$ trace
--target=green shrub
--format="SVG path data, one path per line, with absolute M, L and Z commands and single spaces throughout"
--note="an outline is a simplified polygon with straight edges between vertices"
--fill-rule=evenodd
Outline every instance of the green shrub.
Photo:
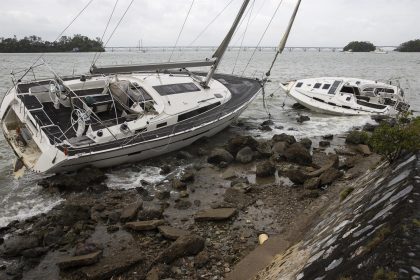
M 412 40 L 401 44 L 396 50 L 396 51 L 403 52 L 420 52 L 420 39 L 416 39 L 418 40 Z
M 383 123 L 375 130 L 369 140 L 369 144 L 373 149 L 377 153 L 384 156 L 389 162 L 393 162 L 400 157 L 402 151 L 414 152 L 420 148 L 420 118 L 410 118 L 410 114 L 403 114 L 398 116 L 395 124 Z
M 385 269 L 381 267 L 377 269 L 373 276 L 373 280 L 396 280 L 397 278 L 397 273 L 392 271 L 385 271 Z
M 354 52 L 368 52 L 375 51 L 376 47 L 370 42 L 360 41 L 352 41 L 354 42 L 350 42 L 347 46 L 345 46 L 343 50 L 345 51 L 349 51 L 351 50 Z
M 346 197 L 351 194 L 354 190 L 354 188 L 350 187 L 347 188 L 340 192 L 340 201 L 346 200 L 345 199 Z

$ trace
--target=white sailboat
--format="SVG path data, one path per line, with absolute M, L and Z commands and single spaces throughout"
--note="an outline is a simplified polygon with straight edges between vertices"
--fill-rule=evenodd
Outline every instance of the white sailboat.
M 238 118 L 263 88 L 264 82 L 249 78 L 215 73 L 238 25 L 250 1 L 245 0 L 242 5 L 228 33 L 211 58 L 195 61 L 174 62 L 134 65 L 92 66 L 88 75 L 61 77 L 50 68 L 53 75 L 48 79 L 23 81 L 22 78 L 13 80 L 14 85 L 7 93 L 1 103 L 0 110 L 1 126 L 6 139 L 18 158 L 16 169 L 22 166 L 39 173 L 54 173 L 75 170 L 88 165 L 99 167 L 107 167 L 141 160 L 160 155 L 185 147 L 203 137 L 209 137 L 223 130 Z M 210 66 L 208 73 L 190 72 L 187 68 L 199 67 Z M 29 68 L 24 76 L 33 69 Z
M 280 85 L 283 90 L 300 104 L 307 108 L 316 112 L 337 115 L 394 115 L 402 111 L 407 111 L 410 107 L 404 98 L 404 93 L 403 89 L 396 85 L 375 81 L 354 78 L 338 77 L 323 77 L 317 78 L 303 79 L 286 83 Z

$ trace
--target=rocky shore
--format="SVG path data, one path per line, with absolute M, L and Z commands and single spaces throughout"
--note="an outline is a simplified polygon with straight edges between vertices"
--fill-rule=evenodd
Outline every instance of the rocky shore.
M 298 139 L 288 134 L 273 135 L 268 141 L 245 135 L 243 131 L 238 135 L 229 135 L 228 141 L 218 143 L 208 140 L 201 141 L 184 150 L 153 160 L 153 164 L 160 167 L 165 179 L 156 185 L 144 180 L 141 185 L 128 190 L 111 188 L 107 184 L 106 170 L 86 168 L 73 174 L 57 175 L 38 182 L 48 192 L 59 193 L 66 201 L 47 213 L 22 221 L 15 221 L 0 230 L 0 279 L 108 279 L 117 275 L 121 279 L 222 279 L 232 271 L 237 263 L 272 235 L 289 234 L 303 212 L 315 205 L 321 206 L 329 203 L 320 198 L 340 184 L 353 181 L 378 164 L 380 157 L 372 153 L 364 140 L 362 131 L 354 131 L 344 136 L 326 135 L 322 137 Z M 271 122 L 263 122 L 261 129 L 267 131 Z

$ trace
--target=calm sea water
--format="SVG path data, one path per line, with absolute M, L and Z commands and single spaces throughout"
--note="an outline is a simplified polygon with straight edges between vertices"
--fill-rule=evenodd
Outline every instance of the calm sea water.
M 276 129 L 270 132 L 250 131 L 260 137 L 270 137 L 276 133 L 286 132 L 300 137 L 324 135 L 330 133 L 342 133 L 354 126 L 362 125 L 369 121 L 369 117 L 335 117 L 308 113 L 312 120 L 299 126 L 295 119 L 298 113 L 290 108 L 294 102 L 286 97 L 278 88 L 278 82 L 296 79 L 323 76 L 337 76 L 356 77 L 377 80 L 400 78 L 401 83 L 408 93 L 408 97 L 413 110 L 420 111 L 420 53 L 407 54 L 403 53 L 391 53 L 384 55 L 369 53 L 352 54 L 325 52 L 286 52 L 281 56 L 272 72 L 271 82 L 267 87 L 267 94 L 273 93 L 273 97 L 268 97 L 267 102 L 276 126 L 283 126 L 285 129 Z M 15 156 L 0 134 L 0 226 L 4 226 L 12 220 L 26 218 L 47 211 L 63 200 L 57 195 L 45 193 L 36 183 L 40 176 L 28 173 L 22 178 L 18 180 L 13 178 L 12 171 Z M 57 53 L 55 54 L 46 54 L 44 58 L 55 72 L 61 75 L 67 75 L 87 72 L 93 59 L 93 53 Z M 18 71 L 32 64 L 39 54 L 0 54 L 0 96 L 3 96 L 12 83 L 10 77 L 11 70 Z M 151 52 L 143 53 L 132 52 L 128 53 L 103 53 L 97 64 L 111 64 L 142 63 L 161 61 L 168 61 L 169 52 Z M 159 167 L 144 166 L 140 172 L 127 169 L 115 171 L 109 174 L 109 185 L 128 188 L 144 178 L 158 180 L 162 179 L 159 175 Z M 253 77 L 261 77 L 271 62 L 275 52 L 257 52 L 244 74 Z M 243 120 L 249 123 L 260 123 L 268 118 L 262 104 L 262 99 L 260 95 L 242 116 Z M 232 74 L 237 54 L 236 52 L 227 52 L 219 71 Z M 212 54 L 207 52 L 192 52 L 176 53 L 173 60 L 201 59 Z M 241 74 L 251 55 L 251 51 L 241 53 L 235 67 L 234 74 Z M 36 70 L 36 77 L 52 76 L 45 67 Z M 287 131 L 293 127 L 297 131 Z

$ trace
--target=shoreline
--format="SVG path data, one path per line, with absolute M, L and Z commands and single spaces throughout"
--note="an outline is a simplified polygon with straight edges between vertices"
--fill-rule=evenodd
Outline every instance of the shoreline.
M 225 130 L 213 139 L 194 144 L 186 149 L 155 159 L 155 164 L 160 164 L 166 179 L 163 183 L 145 188 L 139 186 L 129 190 L 109 189 L 105 184 L 106 177 L 102 171 L 96 169 L 78 172 L 78 178 L 72 177 L 47 179 L 40 183 L 47 191 L 60 194 L 66 201 L 48 212 L 20 222 L 13 222 L 7 227 L 0 229 L 2 258 L 0 274 L 13 279 L 30 275 L 47 276 L 54 278 L 73 279 L 76 275 L 91 278 L 120 274 L 124 268 L 122 279 L 164 277 L 199 279 L 222 279 L 244 260 L 248 254 L 259 248 L 258 239 L 260 234 L 268 234 L 268 240 L 277 235 L 289 235 L 302 213 L 325 204 L 327 195 L 337 191 L 336 182 L 340 185 L 340 180 L 352 180 L 363 173 L 359 170 L 347 179 L 335 172 L 326 187 L 305 187 L 292 183 L 288 177 L 294 178 L 288 171 L 298 168 L 312 173 L 330 164 L 329 159 L 333 159 L 334 170 L 346 169 L 346 159 L 356 157 L 359 163 L 373 156 L 360 156 L 359 152 L 348 152 L 346 156 L 336 154 L 334 150 L 345 147 L 343 136 L 327 136 L 328 140 L 317 137 L 311 140 L 312 155 L 310 163 L 296 164 L 284 159 L 279 142 L 291 146 L 295 141 L 293 136 L 282 135 L 273 140 L 256 140 L 249 136 L 239 136 Z M 230 164 L 222 160 L 210 161 L 214 150 L 223 147 L 235 154 L 247 146 L 253 147 L 242 158 L 230 159 Z M 93 252 L 101 252 L 93 259 L 84 259 L 81 264 L 74 264 L 74 256 L 85 256 Z M 73 193 L 59 189 L 74 185 Z M 190 253 L 176 253 L 176 245 Z M 178 166 L 186 166 L 186 162 L 190 165 L 179 173 Z M 22 237 L 33 242 L 20 244 Z M 59 264 L 67 259 L 71 268 L 65 268 L 68 264 Z M 187 236 L 186 240 L 178 241 L 178 236 Z M 301 140 L 299 146 L 304 142 L 307 148 L 310 142 Z M 120 259 L 119 254 L 125 254 L 124 260 Z M 324 149 L 318 147 L 323 140 Z M 240 130 L 240 134 L 246 135 L 246 131 Z M 325 156 L 324 151 L 328 151 L 330 156 Z M 273 153 L 274 145 L 278 151 Z M 304 222 L 302 226 L 309 226 Z M 148 184 L 147 180 L 141 183 Z

